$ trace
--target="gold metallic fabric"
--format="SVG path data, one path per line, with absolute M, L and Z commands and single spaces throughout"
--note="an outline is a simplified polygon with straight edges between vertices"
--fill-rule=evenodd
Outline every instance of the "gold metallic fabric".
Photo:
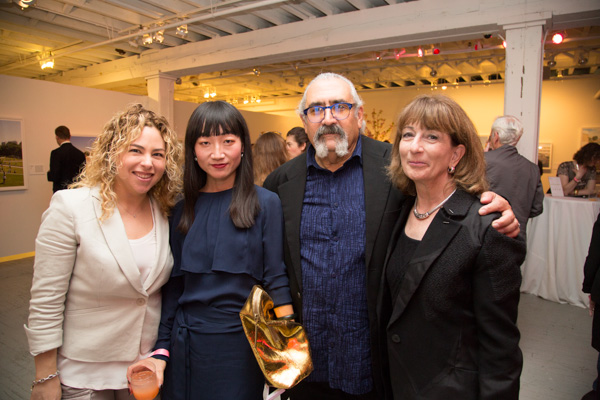
M 273 309 L 273 302 L 270 296 L 259 286 L 255 284 L 240 314 L 244 331 L 259 365 L 269 385 L 276 388 L 289 389 L 306 377 L 312 372 L 313 367 L 308 340 L 304 329 L 301 324 L 287 320 L 276 320 Z

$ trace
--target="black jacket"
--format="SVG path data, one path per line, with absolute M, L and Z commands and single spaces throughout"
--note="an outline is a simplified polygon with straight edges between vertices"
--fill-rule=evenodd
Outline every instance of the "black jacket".
M 394 399 L 410 400 L 457 399 L 518 399 L 522 357 L 518 344 L 520 335 L 516 325 L 521 277 L 520 267 L 526 252 L 524 241 L 512 239 L 499 233 L 490 224 L 499 214 L 479 215 L 479 199 L 459 189 L 436 214 L 427 231 L 408 264 L 397 298 L 392 301 L 387 288 L 386 272 L 390 265 L 391 255 L 414 204 L 414 198 L 407 199 L 390 241 L 390 246 L 383 273 L 378 304 L 378 313 L 382 335 L 382 359 L 389 357 L 389 381 L 393 389 Z
M 372 334 L 371 341 L 374 381 L 376 389 L 380 392 L 383 388 L 381 364 L 378 358 L 377 347 L 376 310 L 377 292 L 386 251 L 391 233 L 399 214 L 404 197 L 393 186 L 387 178 L 385 169 L 388 164 L 391 153 L 391 145 L 362 136 L 362 154 L 365 200 L 366 224 L 365 264 L 367 280 L 367 296 L 370 325 Z M 307 173 L 307 152 L 284 164 L 269 175 L 262 186 L 279 195 L 282 203 L 285 225 L 284 255 L 289 278 L 294 310 L 302 321 L 302 278 L 300 248 L 300 223 Z
M 85 163 L 85 154 L 78 149 L 69 142 L 63 144 L 51 152 L 50 161 L 50 169 L 47 174 L 47 180 L 53 182 L 53 192 L 66 188 L 74 179 L 83 167 Z

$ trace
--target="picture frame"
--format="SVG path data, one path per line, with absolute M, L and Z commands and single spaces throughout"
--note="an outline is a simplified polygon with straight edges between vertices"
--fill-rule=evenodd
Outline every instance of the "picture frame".
M 544 170 L 551 170 L 552 166 L 552 143 L 538 143 L 538 160 L 542 162 L 542 166 Z
M 582 128 L 581 135 L 581 147 L 589 143 L 596 143 L 600 144 L 600 127 L 591 127 L 587 128 Z
M 0 191 L 26 190 L 28 178 L 25 167 L 26 163 L 23 133 L 22 129 L 23 123 L 22 119 L 14 118 L 4 118 L 0 117 Z

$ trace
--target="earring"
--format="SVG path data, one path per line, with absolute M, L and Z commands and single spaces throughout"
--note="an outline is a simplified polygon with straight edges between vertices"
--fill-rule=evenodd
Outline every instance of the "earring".
M 197 161 L 197 157 L 195 155 L 194 160 Z
M 448 169 L 448 173 L 450 174 L 454 174 L 455 170 L 455 167 L 453 166 L 449 166 Z
M 241 152 L 241 156 L 243 159 L 244 153 L 244 152 Z

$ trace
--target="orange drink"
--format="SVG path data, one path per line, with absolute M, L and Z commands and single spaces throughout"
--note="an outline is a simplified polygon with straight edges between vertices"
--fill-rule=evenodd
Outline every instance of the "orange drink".
M 134 397 L 138 400 L 152 400 L 158 395 L 159 389 L 156 376 L 154 372 L 147 370 L 137 372 L 132 375 L 130 384 Z

